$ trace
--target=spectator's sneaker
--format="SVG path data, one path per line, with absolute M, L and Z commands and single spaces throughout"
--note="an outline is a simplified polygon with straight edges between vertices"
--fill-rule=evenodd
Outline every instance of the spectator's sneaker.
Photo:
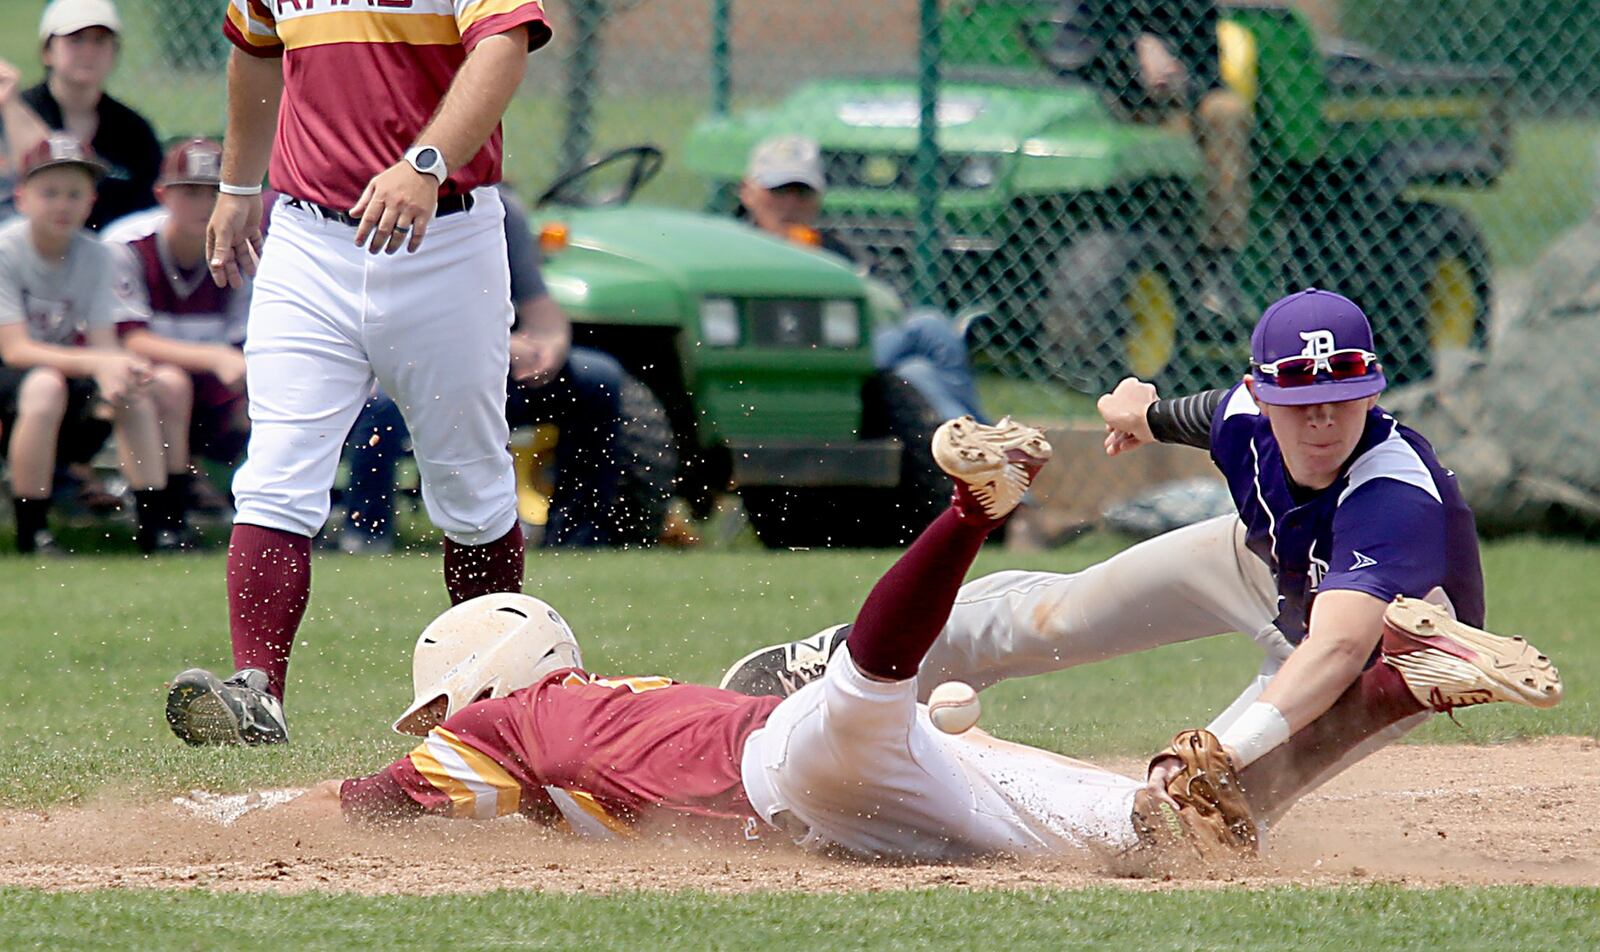
M 825 630 L 803 640 L 761 648 L 734 663 L 723 676 L 719 687 L 751 696 L 789 697 L 805 685 L 823 677 L 829 658 L 844 644 L 851 627 L 848 623 Z
M 164 528 L 155 531 L 151 551 L 158 553 L 176 553 L 197 551 L 202 547 L 203 539 L 197 531 L 190 527 L 185 526 L 180 529 Z
M 1454 619 L 1447 610 L 1424 600 L 1398 596 L 1385 611 L 1381 659 L 1397 670 L 1418 701 L 1434 711 L 1443 712 L 1466 706 L 1501 701 L 1541 708 L 1550 708 L 1561 701 L 1563 690 L 1560 674 L 1549 659 L 1520 636 L 1504 637 L 1485 632 Z
M 41 529 L 34 532 L 32 549 L 28 554 L 38 557 L 49 558 L 63 557 L 70 554 L 66 548 L 57 540 L 49 530 Z
M 206 670 L 195 668 L 180 673 L 170 685 L 166 709 L 167 719 L 174 733 L 185 742 L 193 746 L 233 744 L 256 745 L 286 743 L 288 739 L 285 719 L 280 702 L 267 692 L 268 680 L 266 673 L 258 669 L 243 669 L 224 682 Z
M 393 535 L 370 536 L 358 530 L 347 529 L 338 536 L 338 549 L 345 554 L 382 556 L 393 555 L 395 548 Z
M 940 467 L 956 481 L 956 508 L 965 516 L 999 521 L 1009 515 L 1022 499 L 1035 475 L 1051 459 L 1052 449 L 1039 429 L 1016 423 L 1006 416 L 994 425 L 981 424 L 969 416 L 950 420 L 940 426 L 933 438 L 933 457 Z

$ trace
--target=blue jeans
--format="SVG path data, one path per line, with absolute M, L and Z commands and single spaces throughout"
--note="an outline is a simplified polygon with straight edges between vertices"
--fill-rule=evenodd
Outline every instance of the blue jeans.
M 614 506 L 623 467 L 617 449 L 622 423 L 621 393 L 624 370 L 616 360 L 601 351 L 574 347 L 565 365 L 552 380 L 536 388 L 512 381 L 508 386 L 507 417 L 512 427 L 546 423 L 557 425 L 561 434 L 556 446 L 555 483 L 548 520 L 541 543 L 542 547 L 578 547 L 610 545 L 614 540 Z
M 508 380 L 507 418 L 512 428 L 550 422 L 560 428 L 555 465 L 555 488 L 541 545 L 547 547 L 605 546 L 612 543 L 613 507 L 621 475 L 621 462 L 615 451 L 622 423 L 621 388 L 624 369 L 606 353 L 575 347 L 556 377 L 536 388 Z M 345 444 L 351 475 L 347 495 L 347 529 L 375 540 L 392 534 L 396 465 L 410 436 L 397 404 L 380 391 L 367 401 Z
M 988 417 L 981 409 L 965 343 L 952 322 L 942 313 L 930 309 L 913 312 L 902 324 L 875 330 L 873 340 L 875 365 L 881 370 L 892 370 L 910 383 L 929 403 L 943 420 L 970 414 L 981 422 L 988 422 Z
M 394 496 L 397 464 L 409 439 L 409 432 L 398 405 L 382 391 L 376 391 L 365 404 L 346 440 L 345 451 L 350 470 L 350 478 L 346 498 L 346 530 L 374 540 L 390 537 L 393 531 Z

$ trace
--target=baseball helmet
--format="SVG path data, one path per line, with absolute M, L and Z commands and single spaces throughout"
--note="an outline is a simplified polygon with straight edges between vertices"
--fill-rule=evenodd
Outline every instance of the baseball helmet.
M 530 685 L 549 672 L 582 665 L 580 650 L 570 626 L 545 602 L 521 593 L 498 593 L 477 597 L 448 609 L 425 628 L 416 644 L 413 661 L 414 701 L 392 726 L 399 733 L 421 735 L 477 700 L 503 696 Z M 432 708 L 439 698 L 448 699 L 442 718 Z

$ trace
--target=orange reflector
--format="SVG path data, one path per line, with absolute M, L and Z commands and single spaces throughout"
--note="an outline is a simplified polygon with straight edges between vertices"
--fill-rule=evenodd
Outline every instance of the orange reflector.
M 787 237 L 795 243 L 812 247 L 821 247 L 821 235 L 816 229 L 802 225 L 790 225 L 787 230 Z
M 569 228 L 565 223 L 557 222 L 548 222 L 543 225 L 539 234 L 539 243 L 542 253 L 549 254 L 559 251 L 567 247 L 569 242 Z

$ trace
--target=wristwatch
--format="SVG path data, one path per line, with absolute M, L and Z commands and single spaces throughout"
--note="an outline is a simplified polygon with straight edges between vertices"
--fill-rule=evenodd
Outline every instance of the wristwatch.
M 404 158 L 417 172 L 434 176 L 442 186 L 448 176 L 448 170 L 442 154 L 438 148 L 430 146 L 417 146 L 410 149 L 404 154 Z

